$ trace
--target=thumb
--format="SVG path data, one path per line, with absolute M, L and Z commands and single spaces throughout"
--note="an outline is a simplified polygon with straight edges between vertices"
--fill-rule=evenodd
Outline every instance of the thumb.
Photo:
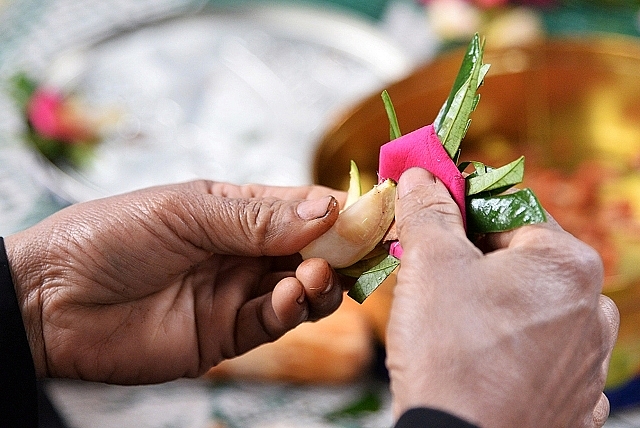
M 437 251 L 452 241 L 452 237 L 468 241 L 459 209 L 444 184 L 427 170 L 419 168 L 411 168 L 402 174 L 397 186 L 396 217 L 396 225 L 399 238 L 405 253 L 413 248 L 419 247 L 424 256 L 424 251 L 430 248 Z M 424 242 L 431 242 L 435 245 L 428 245 Z
M 207 219 L 207 231 L 214 253 L 247 256 L 279 256 L 295 254 L 330 228 L 338 217 L 339 207 L 337 200 L 332 195 L 314 200 L 284 200 L 273 198 L 236 199 L 212 196 L 208 212 L 214 214 Z

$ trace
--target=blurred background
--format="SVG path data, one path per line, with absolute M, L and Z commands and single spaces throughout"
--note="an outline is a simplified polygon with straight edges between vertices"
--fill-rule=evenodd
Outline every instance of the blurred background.
M 21 230 L 69 204 L 156 184 L 200 178 L 244 184 L 252 182 L 277 185 L 323 184 L 344 188 L 351 159 L 355 159 L 366 177 L 375 177 L 379 146 L 389 138 L 380 92 L 389 89 L 404 133 L 431 122 L 450 89 L 465 46 L 476 31 L 486 39 L 485 62 L 492 64 L 469 133 L 462 146 L 464 156 L 497 165 L 527 154 L 526 182 L 564 227 L 599 250 L 607 272 L 605 290 L 622 309 L 621 335 L 612 360 L 607 390 L 613 409 L 607 427 L 640 427 L 640 119 L 640 2 L 636 0 L 431 0 L 318 0 L 314 1 L 204 0 L 0 0 L 0 237 Z M 52 406 L 42 426 L 89 427 L 386 427 L 392 424 L 387 378 L 384 368 L 384 331 L 393 276 L 361 306 L 348 299 L 336 314 L 320 322 L 302 326 L 279 340 L 219 366 L 202 378 L 152 386 L 124 387 L 65 380 L 45 380 L 40 385 Z

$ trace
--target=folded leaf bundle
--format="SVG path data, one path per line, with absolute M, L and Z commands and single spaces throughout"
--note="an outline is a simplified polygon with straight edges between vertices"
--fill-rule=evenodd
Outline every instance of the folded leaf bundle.
M 520 158 L 502 167 L 494 168 L 477 161 L 458 163 L 461 143 L 471 122 L 470 115 L 477 107 L 480 97 L 477 91 L 490 67 L 482 62 L 484 47 L 476 33 L 469 45 L 450 93 L 433 123 L 402 136 L 391 98 L 386 90 L 381 95 L 389 120 L 390 142 L 381 147 L 379 159 L 379 176 L 381 183 L 372 190 L 379 193 L 388 186 L 395 186 L 403 172 L 412 167 L 420 167 L 428 170 L 442 181 L 458 206 L 468 235 L 505 231 L 522 226 L 546 221 L 545 213 L 534 194 L 528 189 L 506 194 L 502 193 L 523 181 L 524 169 L 524 157 Z M 352 161 L 349 201 L 357 201 L 342 213 L 331 230 L 303 250 L 303 257 L 323 257 L 343 274 L 359 278 L 348 294 L 360 303 L 365 300 L 393 271 L 400 263 L 402 248 L 398 241 L 383 246 L 380 242 L 394 218 L 394 198 L 386 198 L 392 194 L 357 198 L 360 193 L 357 169 Z M 376 247 L 389 252 L 374 257 L 369 254 Z M 463 173 L 471 164 L 476 169 L 465 177 Z

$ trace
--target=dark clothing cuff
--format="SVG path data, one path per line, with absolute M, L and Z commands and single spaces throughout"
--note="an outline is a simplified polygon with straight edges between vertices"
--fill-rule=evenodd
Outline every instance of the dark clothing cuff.
M 38 423 L 37 404 L 37 389 L 34 365 L 10 270 L 3 239 L 0 236 L 0 400 L 0 419 L 4 426 L 36 427 Z
M 478 428 L 478 427 L 454 416 L 439 410 L 424 408 L 415 408 L 409 410 L 402 415 L 396 424 L 394 428 Z

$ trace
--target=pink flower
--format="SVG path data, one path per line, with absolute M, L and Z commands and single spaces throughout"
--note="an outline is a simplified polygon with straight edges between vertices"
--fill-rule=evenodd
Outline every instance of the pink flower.
M 48 138 L 57 138 L 58 134 L 58 112 L 61 108 L 63 99 L 61 95 L 55 91 L 44 89 L 37 89 L 29 101 L 27 108 L 27 115 L 31 124 L 38 133 Z
M 27 117 L 31 125 L 37 133 L 46 138 L 66 142 L 72 144 L 90 141 L 95 139 L 96 135 L 90 123 L 78 110 L 74 105 L 59 92 L 55 90 L 46 88 L 39 88 L 33 94 L 27 106 Z

